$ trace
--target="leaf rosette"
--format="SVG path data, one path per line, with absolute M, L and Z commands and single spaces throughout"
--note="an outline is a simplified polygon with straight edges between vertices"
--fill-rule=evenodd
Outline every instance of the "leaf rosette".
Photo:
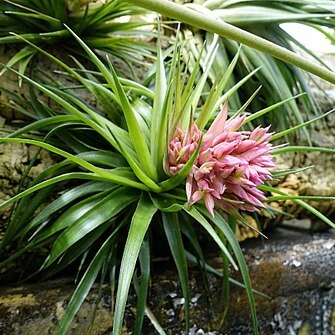
M 155 229 L 161 229 L 169 246 L 178 272 L 185 301 L 185 326 L 187 333 L 190 325 L 190 297 L 188 285 L 188 262 L 196 257 L 203 268 L 208 268 L 198 238 L 195 223 L 210 235 L 221 251 L 228 267 L 240 270 L 250 306 L 254 334 L 258 332 L 254 296 L 247 267 L 239 244 L 234 234 L 236 219 L 248 225 L 242 211 L 267 207 L 265 192 L 275 193 L 276 189 L 264 183 L 271 178 L 270 169 L 274 167 L 271 154 L 285 150 L 289 151 L 290 147 L 273 147 L 269 142 L 274 137 L 278 138 L 304 126 L 306 123 L 272 136 L 266 128 L 247 129 L 250 121 L 269 112 L 288 101 L 283 101 L 248 116 L 243 114 L 257 92 L 228 121 L 226 107 L 216 116 L 219 109 L 257 70 L 252 72 L 223 94 L 239 56 L 239 51 L 222 76 L 209 91 L 204 105 L 199 103 L 205 91 L 208 76 L 217 52 L 217 43 L 211 43 L 209 55 L 204 63 L 197 62 L 190 74 L 181 56 L 179 43 L 165 53 L 158 47 L 154 73 L 144 85 L 119 77 L 109 59 L 104 63 L 75 32 L 68 28 L 98 71 L 88 71 L 75 58 L 76 70 L 22 37 L 30 47 L 42 53 L 63 68 L 63 75 L 71 77 L 100 103 L 102 111 L 79 99 L 69 87 L 41 82 L 19 74 L 31 87 L 31 109 L 35 111 L 36 121 L 0 139 L 0 143 L 13 142 L 36 145 L 64 158 L 41 173 L 30 187 L 1 204 L 0 209 L 17 202 L 0 247 L 1 252 L 14 243 L 19 243 L 19 249 L 0 264 L 4 266 L 23 254 L 44 246 L 52 246 L 39 271 L 49 276 L 79 261 L 79 271 L 82 275 L 59 327 L 58 334 L 64 334 L 98 276 L 111 278 L 112 288 L 118 281 L 114 315 L 113 334 L 121 334 L 128 293 L 132 282 L 138 297 L 134 334 L 140 334 L 145 313 L 150 318 L 152 314 L 146 304 L 150 274 L 151 251 L 149 246 Z M 51 108 L 37 98 L 34 90 L 38 90 L 59 105 L 57 109 Z M 123 250 L 117 281 L 118 249 Z M 49 194 L 56 194 L 48 205 L 42 205 Z M 215 172 L 212 176 L 205 160 L 217 164 L 211 166 Z M 185 249 L 185 239 L 192 248 L 194 255 Z M 287 195 L 279 193 L 275 200 L 287 199 Z M 293 200 L 309 206 L 296 196 Z M 176 134 L 183 146 L 175 142 Z M 192 130 L 199 131 L 194 137 Z M 230 279 L 226 270 L 225 279 Z

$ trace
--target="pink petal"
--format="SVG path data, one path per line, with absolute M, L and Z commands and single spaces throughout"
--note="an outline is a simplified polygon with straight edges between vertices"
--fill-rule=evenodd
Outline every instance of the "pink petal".
M 193 175 L 194 174 L 190 173 L 186 181 L 186 193 L 188 201 L 189 203 L 192 195 L 193 187 Z
M 214 210 L 213 212 L 214 206 L 214 200 L 212 196 L 208 193 L 206 193 L 204 197 L 204 199 L 205 205 L 207 209 L 213 218 L 214 218 Z
M 189 201 L 189 204 L 192 205 L 203 198 L 206 193 L 205 191 L 196 191 L 192 196 Z
M 243 124 L 246 118 L 246 116 L 242 115 L 244 116 L 238 116 L 232 119 L 229 119 L 226 123 L 224 129 L 224 131 L 231 132 L 236 132 Z
M 213 148 L 213 154 L 215 158 L 220 159 L 223 155 L 227 155 L 231 153 L 238 145 L 238 141 L 236 140 L 233 141 L 229 143 L 221 143 L 217 145 Z
M 208 134 L 214 135 L 215 133 L 215 136 L 219 135 L 223 130 L 227 119 L 228 111 L 228 103 L 226 102 L 221 108 L 220 112 L 219 113 L 208 130 L 207 133 Z

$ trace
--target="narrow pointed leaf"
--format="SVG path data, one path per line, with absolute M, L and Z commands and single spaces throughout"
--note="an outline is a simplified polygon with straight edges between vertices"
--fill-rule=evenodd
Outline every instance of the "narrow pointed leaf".
M 126 303 L 127 301 L 129 290 L 135 267 L 141 246 L 145 235 L 152 219 L 157 210 L 146 193 L 142 193 L 142 195 L 132 219 L 125 247 L 121 263 L 115 309 L 113 327 L 113 335 L 120 335 L 122 331 L 122 327 Z
M 192 208 L 185 208 L 186 213 L 193 217 L 197 222 L 201 224 L 201 225 L 209 234 L 225 254 L 236 271 L 238 268 L 234 260 L 224 244 L 213 228 L 202 214 L 197 210 L 195 206 L 190 207 Z
M 136 314 L 136 318 L 134 328 L 134 335 L 141 335 L 144 316 L 145 315 L 146 305 L 150 275 L 150 247 L 148 238 L 145 238 L 141 247 L 139 256 L 139 260 L 141 271 L 141 275 L 139 284 L 137 278 L 134 278 L 134 282 L 136 283 L 135 288 L 138 299 L 137 298 Z M 136 274 L 133 275 L 136 276 Z
M 246 262 L 238 241 L 234 233 L 231 229 L 229 225 L 218 212 L 215 212 L 215 217 L 213 218 L 213 222 L 222 232 L 225 237 L 229 243 L 233 251 L 239 266 L 242 276 L 248 298 L 251 314 L 253 325 L 253 331 L 254 335 L 259 334 L 258 329 L 258 323 L 256 314 L 255 303 L 250 277 Z M 203 215 L 207 215 L 207 211 L 206 213 L 204 209 Z
M 154 165 L 158 169 L 162 162 L 162 158 L 159 152 L 159 147 L 161 146 L 162 136 L 161 132 L 157 133 L 157 130 L 160 129 L 161 122 L 163 121 L 163 107 L 166 96 L 167 88 L 165 69 L 162 55 L 161 44 L 161 38 L 160 33 L 158 33 L 157 44 L 156 72 L 155 79 L 155 96 L 153 102 L 153 106 L 151 122 L 151 131 L 150 138 L 151 152 Z M 158 31 L 160 31 L 160 25 L 158 25 Z M 164 130 L 166 135 L 166 128 L 165 130 Z
M 58 330 L 57 331 L 57 335 L 64 335 L 67 331 L 70 326 L 71 322 L 81 306 L 93 285 L 101 269 L 107 255 L 111 247 L 112 242 L 115 238 L 115 234 L 112 234 L 104 243 L 99 250 L 88 267 L 77 287 L 69 302 L 68 306 L 62 319 Z
M 114 217 L 126 207 L 136 200 L 138 196 L 134 190 L 120 187 L 110 193 L 101 200 L 85 214 L 81 215 L 77 221 L 72 222 L 70 226 L 58 237 L 53 246 L 46 263 L 45 263 L 44 267 L 48 267 L 62 254 L 71 246 L 100 225 Z
M 276 139 L 287 135 L 290 134 L 290 133 L 300 129 L 301 128 L 305 127 L 310 124 L 314 122 L 327 116 L 335 111 L 335 109 L 332 109 L 332 110 L 318 117 L 312 119 L 308 121 L 293 127 L 291 127 L 288 129 L 278 133 L 274 134 L 271 138 L 271 140 L 275 140 Z
M 329 153 L 333 154 L 335 153 L 335 149 L 325 148 L 321 147 L 301 146 L 285 146 L 287 147 L 278 148 L 271 151 L 271 154 L 276 155 L 276 154 L 280 154 L 288 152 L 312 152 Z
M 218 84 L 213 86 L 205 103 L 198 118 L 197 117 L 196 123 L 199 129 L 202 131 L 210 119 L 213 113 L 216 108 L 217 100 L 218 102 L 220 96 L 225 88 L 230 78 L 238 60 L 240 54 L 241 46 L 231 62 L 228 67 L 225 71 L 224 74 Z
M 186 256 L 179 225 L 178 220 L 178 215 L 175 213 L 162 213 L 164 230 L 167 238 L 174 261 L 176 265 L 183 294 L 185 301 L 184 305 L 185 317 L 185 332 L 188 333 L 190 324 L 190 304 L 189 281 Z
M 324 222 L 334 229 L 335 229 L 335 223 L 333 222 L 328 218 L 312 206 L 308 204 L 304 201 L 300 199 L 290 199 L 294 202 L 298 204 L 309 211 L 310 212 Z M 273 187 L 268 186 L 264 185 L 262 185 L 258 187 L 260 190 L 277 194 L 284 196 L 289 196 L 289 195 Z
M 155 180 L 157 177 L 155 169 L 147 146 L 143 135 L 137 121 L 129 101 L 125 94 L 121 84 L 118 79 L 114 69 L 111 65 L 110 70 L 108 70 L 105 66 L 100 60 L 86 44 L 68 27 L 67 28 L 70 32 L 76 39 L 86 52 L 90 58 L 92 62 L 96 65 L 104 76 L 106 80 L 113 90 L 118 96 L 119 102 L 121 107 L 122 107 L 127 124 L 129 133 L 133 143 L 139 159 L 148 175 Z

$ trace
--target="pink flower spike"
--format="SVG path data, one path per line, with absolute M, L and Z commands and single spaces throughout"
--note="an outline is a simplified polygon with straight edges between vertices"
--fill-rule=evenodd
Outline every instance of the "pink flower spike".
M 273 133 L 268 132 L 270 127 L 264 128 L 259 126 L 250 132 L 239 130 L 245 120 L 245 116 L 237 116 L 227 121 L 227 104 L 225 104 L 205 135 L 197 157 L 186 181 L 186 192 L 188 203 L 192 205 L 199 201 L 203 201 L 209 213 L 214 217 L 214 210 L 215 204 L 228 212 L 240 210 L 253 212 L 264 207 L 263 201 L 267 198 L 256 186 L 263 184 L 265 180 L 272 180 L 271 170 L 275 165 L 270 154 L 273 147 L 269 140 Z M 186 133 L 179 128 L 175 132 L 174 138 L 170 141 L 168 152 L 169 164 L 169 173 L 176 174 L 185 165 L 198 146 L 202 133 L 195 124 L 192 124 Z

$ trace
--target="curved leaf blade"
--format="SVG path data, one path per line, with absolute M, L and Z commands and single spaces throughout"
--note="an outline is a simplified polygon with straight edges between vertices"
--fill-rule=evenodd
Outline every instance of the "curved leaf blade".
M 124 315 L 127 298 L 136 263 L 143 240 L 152 219 L 157 210 L 157 209 L 152 202 L 148 194 L 143 192 L 135 212 L 132 219 L 121 263 L 118 287 L 116 301 L 116 306 L 114 315 L 113 330 L 113 335 L 120 335 L 122 331 L 122 326 Z
M 187 263 L 184 245 L 183 245 L 181 233 L 178 220 L 178 215 L 175 213 L 163 213 L 162 214 L 164 230 L 176 265 L 182 290 L 183 296 L 185 300 L 184 306 L 185 314 L 185 329 L 186 335 L 189 331 L 190 321 L 190 294 L 188 285 L 189 281 Z

